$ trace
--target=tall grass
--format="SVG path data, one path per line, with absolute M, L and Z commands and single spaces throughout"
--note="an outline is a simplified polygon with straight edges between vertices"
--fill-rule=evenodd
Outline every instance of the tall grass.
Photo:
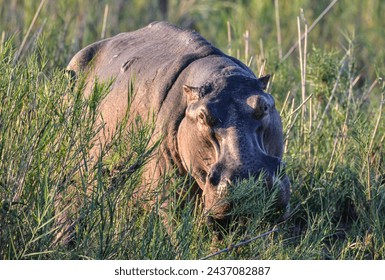
M 1 36 L 0 59 L 0 257 L 7 259 L 196 259 L 278 228 L 269 235 L 214 257 L 220 259 L 380 259 L 385 258 L 385 204 L 384 149 L 385 129 L 383 104 L 385 99 L 383 51 L 376 47 L 385 38 L 381 15 L 385 5 L 380 1 L 340 1 L 308 35 L 306 48 L 304 42 L 281 64 L 281 54 L 289 49 L 305 31 L 305 22 L 311 24 L 330 2 L 288 1 L 213 1 L 212 5 L 206 5 L 206 1 L 170 1 L 169 19 L 178 24 L 196 28 L 220 48 L 243 60 L 256 72 L 274 73 L 269 89 L 275 97 L 284 124 L 286 171 L 292 184 L 291 208 L 288 219 L 281 222 L 281 214 L 274 211 L 274 194 L 265 192 L 255 177 L 236 183 L 232 196 L 237 222 L 226 230 L 219 228 L 223 238 L 218 240 L 217 233 L 206 222 L 199 199 L 185 203 L 177 191 L 191 186 L 191 177 L 179 178 L 172 174 L 165 174 L 158 191 L 168 185 L 170 201 L 164 215 L 161 200 L 151 206 L 136 197 L 143 167 L 157 146 L 147 146 L 154 126 L 139 119 L 132 123 L 123 123 L 111 144 L 103 149 L 100 157 L 91 161 L 88 156 L 94 144 L 93 139 L 99 129 L 97 108 L 108 89 L 108 84 L 96 86 L 90 99 L 83 98 L 81 81 L 76 87 L 62 69 L 76 51 L 101 37 L 134 29 L 164 16 L 158 8 L 158 1 L 94 1 L 92 6 L 86 1 L 46 1 L 38 14 L 39 2 L 0 1 L 0 30 Z M 65 207 L 77 209 L 71 212 L 75 221 L 73 246 L 63 246 L 54 240 L 60 229 L 55 220 L 66 211 Z M 300 6 L 304 10 L 298 35 L 296 18 L 300 15 Z M 70 204 L 55 208 L 58 198 Z M 368 9 L 375 12 L 369 14 L 360 12 Z

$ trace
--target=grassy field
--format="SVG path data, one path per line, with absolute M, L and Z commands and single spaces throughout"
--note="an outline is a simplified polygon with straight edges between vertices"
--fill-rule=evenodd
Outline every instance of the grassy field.
M 160 8 L 161 1 L 150 0 L 80 1 L 32 1 L 0 0 L 0 259 L 197 259 L 275 229 L 271 234 L 217 256 L 212 259 L 385 259 L 385 119 L 384 115 L 385 85 L 383 78 L 385 73 L 385 26 L 382 18 L 385 13 L 385 4 L 382 0 L 322 1 L 301 0 L 285 1 L 247 1 L 169 0 L 168 11 Z M 157 207 L 143 208 L 140 202 L 128 204 L 139 185 L 142 168 L 149 156 L 148 140 L 153 126 L 139 121 L 128 125 L 128 131 L 121 129 L 95 166 L 88 162 L 87 155 L 93 144 L 91 140 L 99 128 L 95 126 L 98 105 L 106 92 L 107 85 L 97 87 L 91 99 L 84 100 L 80 87 L 74 90 L 63 70 L 70 59 L 79 49 L 99 39 L 141 27 L 152 21 L 166 19 L 180 26 L 195 29 L 223 51 L 239 58 L 250 66 L 255 73 L 270 73 L 274 76 L 269 88 L 275 99 L 284 124 L 286 171 L 292 184 L 291 209 L 289 219 L 280 223 L 270 199 L 253 179 L 239 183 L 236 199 L 243 201 L 250 197 L 257 197 L 234 211 L 234 216 L 248 216 L 242 225 L 233 227 L 221 241 L 214 241 L 215 235 L 205 222 L 199 201 L 180 208 L 181 201 L 173 201 L 167 218 L 175 224 L 174 236 L 170 236 L 159 217 Z M 55 200 L 59 195 L 65 200 L 79 203 L 75 216 L 80 222 L 75 226 L 76 242 L 72 247 L 53 243 L 58 230 L 55 224 Z M 189 186 L 190 178 L 174 178 L 170 192 L 171 198 L 177 189 Z M 293 52 L 289 52 L 306 30 L 310 32 Z M 88 186 L 95 186 L 92 195 L 84 195 Z M 173 174 L 165 174 L 164 183 L 169 182 Z

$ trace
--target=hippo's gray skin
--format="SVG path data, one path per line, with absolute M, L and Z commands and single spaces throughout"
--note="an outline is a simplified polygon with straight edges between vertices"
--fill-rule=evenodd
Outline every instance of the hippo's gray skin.
M 113 81 L 111 90 L 102 103 L 100 109 L 107 133 L 100 134 L 99 140 L 107 143 L 117 124 L 124 118 L 127 108 L 129 83 L 134 82 L 134 93 L 129 111 L 131 117 L 140 116 L 145 119 L 154 112 L 156 119 L 156 132 L 153 137 L 155 142 L 162 134 L 164 138 L 156 155 L 147 165 L 143 180 L 143 188 L 151 188 L 166 173 L 174 169 L 182 176 L 190 173 L 196 181 L 196 189 L 202 194 L 205 212 L 217 220 L 224 219 L 229 211 L 229 204 L 222 203 L 231 182 L 253 175 L 257 176 L 263 170 L 266 174 L 266 180 L 270 185 L 280 168 L 283 151 L 283 140 L 281 120 L 275 106 L 273 97 L 265 91 L 269 77 L 257 78 L 249 68 L 235 58 L 226 55 L 214 47 L 197 33 L 183 30 L 164 22 L 158 22 L 133 32 L 123 33 L 88 46 L 76 54 L 69 64 L 67 69 L 76 73 L 83 72 L 87 73 L 86 96 L 91 91 L 94 81 Z M 288 204 L 290 193 L 289 181 L 285 175 L 280 180 L 281 191 L 278 203 L 283 208 Z

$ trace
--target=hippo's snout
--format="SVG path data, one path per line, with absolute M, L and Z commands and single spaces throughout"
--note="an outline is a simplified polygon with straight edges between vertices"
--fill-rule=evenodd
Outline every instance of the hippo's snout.
M 230 177 L 229 172 L 219 172 L 220 168 L 214 168 L 208 173 L 205 186 L 203 190 L 204 207 L 206 215 L 217 220 L 221 220 L 229 218 L 231 209 L 232 201 L 231 192 L 237 187 L 237 183 L 243 180 L 247 180 L 251 178 L 254 180 L 263 180 L 261 187 L 267 188 L 268 190 L 272 190 L 274 186 L 278 187 L 278 193 L 277 208 L 284 208 L 288 202 L 290 194 L 290 184 L 288 179 L 284 172 L 284 165 L 279 159 L 276 163 L 274 172 L 265 168 L 261 168 L 254 172 L 241 171 L 235 172 Z

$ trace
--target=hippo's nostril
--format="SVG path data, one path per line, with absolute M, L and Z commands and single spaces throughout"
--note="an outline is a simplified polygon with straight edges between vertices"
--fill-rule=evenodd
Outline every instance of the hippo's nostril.
M 220 177 L 218 173 L 216 172 L 209 172 L 207 176 L 208 181 L 212 186 L 216 186 L 218 185 L 220 181 Z

